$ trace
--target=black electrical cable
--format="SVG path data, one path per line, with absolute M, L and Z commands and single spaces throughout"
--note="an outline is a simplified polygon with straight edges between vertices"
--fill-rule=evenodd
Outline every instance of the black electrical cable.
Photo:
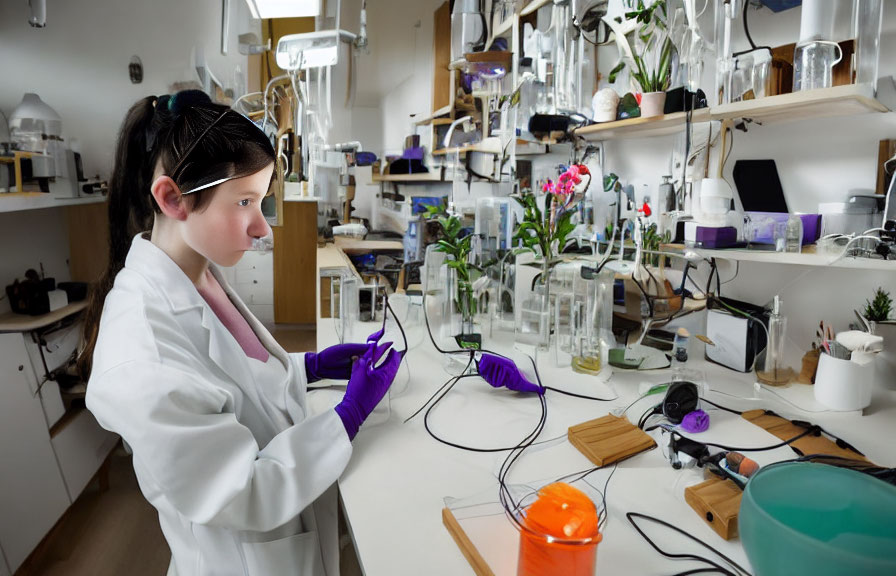
M 739 576 L 743 575 L 750 576 L 750 573 L 736 562 L 713 547 L 687 532 L 665 521 L 645 514 L 634 512 L 627 512 L 626 517 L 635 529 L 648 543 L 652 548 L 665 557 L 672 559 L 681 559 L 698 561 L 713 566 L 715 570 L 705 568 L 684 572 L 678 575 L 698 573 L 695 570 L 708 571 L 716 571 L 729 576 Z M 651 540 L 636 522 L 635 518 L 646 520 L 658 524 L 675 531 L 706 548 L 728 563 L 732 567 L 739 571 L 739 573 L 730 570 L 719 564 L 701 556 L 693 554 L 675 554 L 664 550 Z
M 544 386 L 543 389 L 548 390 L 569 396 L 588 400 L 597 401 L 611 401 L 617 398 L 611 398 L 611 399 L 595 397 L 590 396 L 559 389 L 551 386 Z
M 466 446 L 444 439 L 433 432 L 429 425 L 428 420 L 431 411 L 437 406 L 439 401 L 446 395 L 461 378 L 478 376 L 475 374 L 464 374 L 454 378 L 452 383 L 442 394 L 436 401 L 429 406 L 424 415 L 424 425 L 426 430 L 435 440 L 452 447 L 468 451 L 484 453 L 501 452 L 517 449 L 519 445 L 507 447 L 491 448 L 482 448 Z M 546 417 L 546 403 L 542 400 L 542 413 L 537 430 L 543 427 Z M 543 398 L 543 396 L 538 397 Z
M 402 422 L 407 423 L 431 403 L 435 397 L 447 387 L 460 378 L 469 367 L 472 361 L 472 357 L 470 362 L 469 361 L 461 375 L 450 378 L 441 386 L 436 391 L 426 402 L 411 415 Z
M 705 402 L 715 407 L 737 415 L 742 415 L 743 413 L 742 411 L 738 411 L 721 405 L 713 402 L 705 398 L 700 398 L 700 402 Z
M 612 470 L 606 479 L 603 491 L 601 492 L 602 500 L 602 509 L 598 516 L 598 530 L 602 529 L 607 520 L 608 514 L 606 500 L 606 496 L 610 480 L 614 474 L 618 467 L 618 461 L 615 462 Z
M 813 424 L 803 432 L 791 438 L 774 445 L 763 447 L 732 447 L 724 445 L 706 442 L 700 442 L 703 446 L 719 448 L 727 451 L 744 452 L 755 452 L 766 451 L 788 446 L 795 441 L 811 434 L 816 434 L 822 432 L 821 428 Z M 662 425 L 658 425 L 645 430 L 650 431 L 659 428 L 665 429 L 671 434 L 680 438 L 685 438 L 685 436 L 670 427 Z

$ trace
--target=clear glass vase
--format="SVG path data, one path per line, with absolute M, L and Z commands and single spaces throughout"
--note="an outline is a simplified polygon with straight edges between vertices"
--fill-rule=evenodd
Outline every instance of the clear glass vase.
M 549 346 L 552 321 L 551 316 L 551 306 L 550 279 L 551 271 L 548 260 L 543 260 L 541 273 L 536 281 L 532 290 L 523 297 L 519 307 L 519 321 L 515 335 L 516 342 L 535 346 L 541 350 L 547 350 Z
M 586 297 L 580 318 L 581 323 L 577 328 L 573 342 L 572 368 L 577 372 L 591 374 L 598 374 L 606 364 L 610 345 L 613 339 L 612 330 L 613 302 L 614 272 L 605 270 L 582 280 Z

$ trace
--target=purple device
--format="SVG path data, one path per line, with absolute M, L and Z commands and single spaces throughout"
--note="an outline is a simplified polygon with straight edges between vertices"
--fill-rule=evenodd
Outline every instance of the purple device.
M 712 249 L 729 247 L 733 245 L 737 242 L 737 230 L 733 227 L 711 227 L 697 226 L 696 231 L 695 243 L 699 247 Z

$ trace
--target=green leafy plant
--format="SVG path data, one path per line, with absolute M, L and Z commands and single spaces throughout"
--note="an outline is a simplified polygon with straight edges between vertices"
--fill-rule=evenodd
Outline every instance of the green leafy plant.
M 671 241 L 671 232 L 667 231 L 659 235 L 657 224 L 653 223 L 646 228 L 643 233 L 643 249 L 646 251 L 659 251 L 660 245 Z M 661 255 L 657 254 L 650 254 L 644 253 L 643 257 L 643 263 L 657 266 Z
M 606 21 L 614 31 L 620 54 L 620 61 L 610 72 L 608 80 L 613 83 L 620 72 L 628 65 L 631 70 L 631 77 L 640 86 L 642 93 L 666 91 L 671 83 L 671 66 L 675 48 L 669 33 L 667 24 L 668 18 L 666 0 L 657 0 L 649 5 L 643 0 L 626 0 L 627 10 L 624 14 L 625 21 L 611 20 Z
M 566 237 L 574 230 L 575 226 L 571 221 L 573 211 L 566 211 L 551 220 L 552 208 L 556 200 L 554 194 L 547 194 L 545 210 L 543 212 L 538 206 L 537 199 L 534 193 L 513 197 L 523 208 L 524 212 L 522 221 L 515 232 L 513 238 L 514 242 L 520 241 L 523 246 L 536 253 L 540 253 L 546 261 L 551 262 L 554 257 L 552 246 L 556 243 L 559 251 L 565 245 Z
M 542 255 L 546 265 L 550 266 L 554 258 L 553 250 L 555 245 L 558 251 L 563 250 L 568 235 L 576 228 L 571 219 L 575 212 L 573 208 L 577 186 L 583 182 L 583 176 L 588 176 L 585 191 L 591 183 L 591 175 L 585 165 L 570 165 L 559 177 L 556 183 L 550 180 L 542 187 L 545 197 L 545 208 L 543 213 L 534 194 L 526 194 L 513 197 L 524 209 L 523 218 L 513 237 L 515 243 L 519 242 L 526 248 Z M 585 190 L 579 192 L 582 196 Z
M 443 232 L 443 237 L 437 241 L 436 251 L 442 252 L 451 257 L 445 264 L 455 270 L 457 275 L 457 286 L 455 300 L 458 308 L 462 313 L 467 312 L 471 318 L 476 312 L 476 303 L 472 288 L 471 269 L 476 269 L 468 263 L 468 258 L 472 248 L 473 235 L 469 234 L 462 236 L 463 230 L 461 219 L 454 214 L 447 217 L 437 217 Z
M 892 309 L 893 302 L 888 292 L 879 287 L 875 291 L 873 300 L 867 300 L 863 314 L 869 321 L 881 322 L 887 320 Z

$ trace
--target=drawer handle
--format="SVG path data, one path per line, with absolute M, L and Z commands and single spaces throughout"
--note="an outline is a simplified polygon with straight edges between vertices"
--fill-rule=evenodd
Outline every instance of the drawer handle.
M 19 365 L 18 367 L 18 371 L 20 371 L 20 372 L 24 370 L 24 365 Z

